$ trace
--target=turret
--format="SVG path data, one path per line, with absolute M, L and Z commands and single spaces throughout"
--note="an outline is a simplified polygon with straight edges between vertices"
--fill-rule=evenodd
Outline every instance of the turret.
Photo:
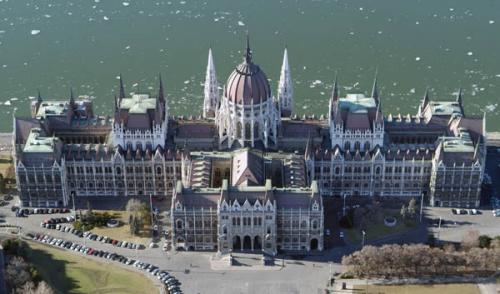
M 206 71 L 206 75 L 204 89 L 203 117 L 206 118 L 210 117 L 214 117 L 218 107 L 219 107 L 219 87 L 217 79 L 216 74 L 211 47 L 208 54 L 208 59 Z
M 418 116 L 422 116 L 425 109 L 425 108 L 428 104 L 430 101 L 429 94 L 429 90 L 427 87 L 426 90 L 420 106 L 419 107 L 418 112 Z
M 371 97 L 378 101 L 379 95 L 378 86 L 377 75 L 378 75 L 376 71 L 374 81 L 372 89 Z
M 159 90 L 158 97 L 159 101 L 163 104 L 165 104 L 165 100 L 164 89 L 163 85 L 162 80 L 161 74 L 159 74 Z
M 278 87 L 278 102 L 282 117 L 289 117 L 293 111 L 293 89 L 292 82 L 289 65 L 288 58 L 287 47 L 284 51 L 283 61 L 281 69 L 280 79 Z
M 121 73 L 119 76 L 119 98 L 120 100 L 124 98 L 125 98 L 125 92 L 124 85 Z

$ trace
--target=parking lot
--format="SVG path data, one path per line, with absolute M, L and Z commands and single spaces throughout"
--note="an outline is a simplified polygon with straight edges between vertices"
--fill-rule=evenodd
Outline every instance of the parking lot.
M 428 219 L 430 224 L 429 231 L 434 233 L 434 235 L 443 241 L 460 242 L 467 231 L 474 230 L 478 230 L 481 234 L 493 236 L 500 235 L 500 217 L 493 216 L 491 209 L 478 209 L 479 214 L 475 215 L 465 214 L 453 214 L 451 208 L 425 208 L 425 214 Z M 439 229 L 439 220 L 441 217 L 441 226 Z

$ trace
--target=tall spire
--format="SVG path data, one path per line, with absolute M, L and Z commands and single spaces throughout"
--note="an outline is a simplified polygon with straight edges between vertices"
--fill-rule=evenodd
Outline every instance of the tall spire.
M 217 80 L 214 62 L 212 54 L 212 50 L 213 49 L 209 48 L 207 65 L 204 89 L 204 93 L 203 116 L 205 118 L 210 117 L 214 117 L 219 105 L 219 86 Z
M 335 77 L 335 78 L 332 90 L 332 100 L 336 101 L 338 98 L 339 97 L 338 84 L 337 78 L 338 74 L 336 72 Z
M 162 103 L 166 102 L 165 101 L 164 90 L 162 80 L 161 73 L 159 73 L 159 87 L 158 100 Z
M 124 85 L 121 73 L 119 76 L 119 96 L 120 100 L 124 98 L 125 98 L 125 92 Z
M 282 67 L 281 68 L 280 78 L 278 88 L 278 101 L 280 108 L 281 112 L 281 116 L 286 117 L 290 116 L 293 111 L 293 89 L 291 76 L 288 59 L 288 54 L 286 46 L 284 51 Z
M 379 122 L 379 121 L 383 120 L 382 109 L 382 102 L 380 99 L 377 104 L 376 114 L 375 118 L 375 122 Z
M 43 101 L 41 94 L 40 89 L 38 89 L 37 101 L 38 103 L 42 103 Z
M 116 93 L 114 97 L 115 112 L 118 111 L 118 105 Z
M 459 88 L 456 99 L 456 103 L 457 101 L 461 106 L 462 104 L 462 94 L 463 96 L 462 88 Z
M 373 84 L 371 97 L 375 99 L 376 100 L 378 100 L 379 96 L 378 85 L 377 81 L 378 77 L 378 68 L 375 72 L 374 82 Z
M 75 103 L 73 88 L 70 88 L 70 105 L 73 107 Z
M 246 44 L 245 61 L 247 63 L 251 63 L 252 61 L 252 54 L 250 46 L 249 35 L 247 31 L 246 38 Z
M 430 100 L 429 95 L 429 88 L 426 88 L 424 96 L 422 103 L 423 107 L 424 107 L 428 104 Z

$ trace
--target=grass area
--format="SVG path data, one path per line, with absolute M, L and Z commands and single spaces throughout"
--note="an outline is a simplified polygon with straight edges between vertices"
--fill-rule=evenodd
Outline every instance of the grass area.
M 45 281 L 49 283 L 57 293 L 146 293 L 158 293 L 158 290 L 150 280 L 139 273 L 134 272 L 111 264 L 94 261 L 78 255 L 55 248 L 52 248 L 38 243 L 28 242 L 30 249 L 28 256 L 30 262 L 34 264 Z
M 392 285 L 388 286 L 384 285 L 356 285 L 354 288 L 353 293 L 380 294 L 418 294 L 422 293 L 429 294 L 479 294 L 480 292 L 476 284 L 436 284 L 432 285 Z
M 405 224 L 400 215 L 399 216 L 399 211 L 386 209 L 384 212 L 384 216 L 388 217 L 391 216 L 397 218 L 397 223 L 394 227 L 389 227 L 385 225 L 383 220 L 373 223 L 369 223 L 367 229 L 364 231 L 366 232 L 365 241 L 368 241 L 378 239 L 387 235 L 398 233 L 402 233 L 412 229 L 417 225 L 413 222 L 409 225 Z M 352 243 L 362 243 L 362 233 L 360 229 L 356 228 L 346 229 L 345 232 L 347 239 Z
M 3 176 L 5 179 L 7 176 L 8 170 L 9 168 L 12 164 L 12 159 L 10 155 L 1 154 L 0 157 L 0 172 Z
M 130 228 L 128 224 L 129 213 L 126 211 L 114 211 L 108 210 L 104 211 L 100 210 L 97 212 L 107 212 L 113 215 L 115 219 L 120 220 L 122 225 L 114 228 L 104 227 L 96 227 L 90 231 L 94 233 L 100 235 L 107 236 L 114 239 L 121 240 L 130 241 L 142 244 L 146 246 L 150 243 L 151 239 L 150 231 L 148 226 L 145 226 L 145 230 L 140 232 L 139 236 L 135 236 L 130 233 Z

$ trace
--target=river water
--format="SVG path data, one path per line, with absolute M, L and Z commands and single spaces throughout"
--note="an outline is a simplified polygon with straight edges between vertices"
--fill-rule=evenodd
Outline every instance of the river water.
M 219 82 L 222 86 L 235 65 L 241 61 L 245 38 L 245 32 L 249 32 L 255 61 L 266 73 L 274 90 L 277 85 L 284 46 L 288 47 L 295 93 L 296 113 L 326 113 L 332 81 L 337 71 L 342 94 L 350 92 L 370 92 L 374 74 L 377 69 L 385 113 L 414 113 L 426 87 L 430 87 L 431 99 L 451 100 L 459 87 L 463 87 L 467 114 L 480 115 L 486 111 L 488 130 L 499 130 L 500 70 L 500 1 L 492 0 L 404 0 L 316 0 L 208 0 L 202 1 L 116 0 L 0 0 L 0 117 L 0 131 L 10 131 L 12 114 L 29 115 L 29 103 L 39 88 L 44 99 L 68 99 L 71 86 L 77 95 L 93 96 L 96 113 L 111 114 L 119 74 L 123 74 L 128 92 L 138 91 L 156 93 L 158 72 L 162 72 L 172 114 L 200 114 L 208 47 L 212 46 Z

